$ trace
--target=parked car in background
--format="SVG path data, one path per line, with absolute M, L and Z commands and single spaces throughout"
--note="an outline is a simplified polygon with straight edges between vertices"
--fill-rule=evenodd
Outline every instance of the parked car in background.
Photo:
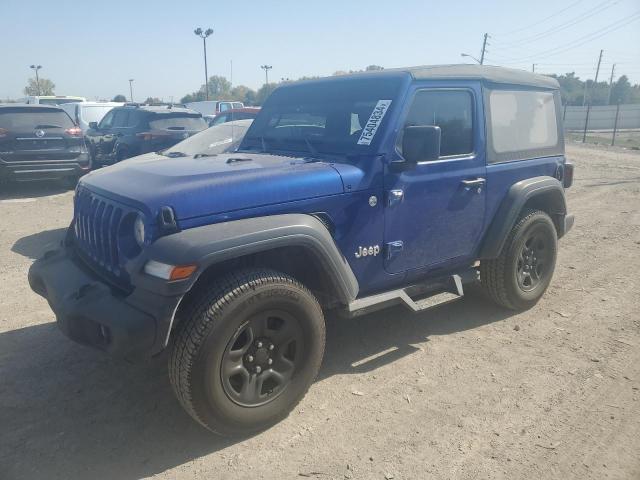
M 133 104 L 127 104 L 121 107 L 116 107 L 109 111 L 100 122 L 91 122 L 86 133 L 86 139 L 94 166 L 111 164 L 140 154 L 162 150 L 172 146 L 209 126 L 200 113 L 190 109 L 170 106 L 153 106 Z
M 71 117 L 77 125 L 81 128 L 84 134 L 89 128 L 89 124 L 92 122 L 100 122 L 105 115 L 112 109 L 119 106 L 123 106 L 124 102 L 75 102 L 71 103 L 66 103 L 61 106 Z
M 244 104 L 242 102 L 230 101 L 199 101 L 197 102 L 192 102 L 184 104 L 186 107 L 202 113 L 206 120 L 211 120 L 219 113 L 234 109 L 244 108 Z
M 236 120 L 255 119 L 260 109 L 259 107 L 245 107 L 243 108 L 234 108 L 220 113 L 213 118 L 208 124 L 212 126 Z
M 210 156 L 222 153 L 234 151 L 242 140 L 253 119 L 246 119 L 228 122 L 211 127 L 159 153 L 164 156 L 175 157 Z
M 81 129 L 76 126 L 68 114 L 59 107 L 43 105 L 0 104 L 0 180 L 15 180 L 19 181 L 49 179 L 67 179 L 73 183 L 90 168 L 89 157 Z
M 51 105 L 61 105 L 66 103 L 77 102 L 86 102 L 86 98 L 77 96 L 29 96 L 19 100 L 20 103 L 32 104 Z

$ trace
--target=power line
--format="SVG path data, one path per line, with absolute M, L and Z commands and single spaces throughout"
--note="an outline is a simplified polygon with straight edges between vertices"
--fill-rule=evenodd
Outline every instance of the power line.
M 582 2 L 582 0 L 577 0 L 577 1 L 562 9 L 534 23 L 527 26 L 504 33 L 504 35 L 508 35 L 529 29 L 540 24 L 545 22 L 550 19 L 570 9 L 576 5 Z
M 600 29 L 578 38 L 562 46 L 552 48 L 545 51 L 541 51 L 536 54 L 520 57 L 517 61 L 519 62 L 533 60 L 547 57 L 559 54 L 578 47 L 584 44 L 624 27 L 640 18 L 640 10 L 631 15 L 610 24 Z
M 569 21 L 555 26 L 531 36 L 510 42 L 506 42 L 505 46 L 509 45 L 512 46 L 522 45 L 534 42 L 544 37 L 558 33 L 600 13 L 605 10 L 617 4 L 621 0 L 605 0 L 605 1 L 586 11 Z

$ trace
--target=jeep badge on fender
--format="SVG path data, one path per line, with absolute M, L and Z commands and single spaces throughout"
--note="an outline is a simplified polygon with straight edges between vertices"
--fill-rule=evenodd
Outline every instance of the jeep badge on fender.
M 35 262 L 28 273 L 31 289 L 49 300 L 61 330 L 73 340 L 128 359 L 155 357 L 169 347 L 169 378 L 179 402 L 196 421 L 217 434 L 245 436 L 260 431 L 285 418 L 303 398 L 319 371 L 325 349 L 325 311 L 338 311 L 350 317 L 400 303 L 415 312 L 445 301 L 460 300 L 465 284 L 479 282 L 494 302 L 514 310 L 533 308 L 550 284 L 557 258 L 558 240 L 574 225 L 565 200 L 565 189 L 571 186 L 574 167 L 565 160 L 559 85 L 553 77 L 483 65 L 451 65 L 387 70 L 282 84 L 273 92 L 233 151 L 216 151 L 208 129 L 175 146 L 175 155 L 156 147 L 143 157 L 98 170 L 80 180 L 74 198 L 74 215 L 63 245 Z M 140 113 L 143 108 L 121 107 Z
M 380 250 L 379 244 L 374 246 L 364 247 L 358 247 L 358 251 L 355 253 L 355 257 L 358 258 L 369 256 L 376 256 L 379 254 Z

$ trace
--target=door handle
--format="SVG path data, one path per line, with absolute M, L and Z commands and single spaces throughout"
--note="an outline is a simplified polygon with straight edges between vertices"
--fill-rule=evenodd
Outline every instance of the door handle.
M 464 187 L 465 191 L 474 191 L 477 193 L 481 193 L 482 189 L 486 182 L 485 178 L 475 178 L 477 179 L 463 180 L 461 182 Z

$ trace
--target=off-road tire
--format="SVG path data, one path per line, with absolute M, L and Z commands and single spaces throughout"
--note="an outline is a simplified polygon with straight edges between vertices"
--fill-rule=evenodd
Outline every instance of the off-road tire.
M 539 210 L 526 210 L 521 215 L 510 232 L 499 256 L 494 259 L 482 260 L 480 266 L 480 276 L 482 287 L 490 299 L 499 305 L 514 310 L 525 310 L 534 306 L 545 292 L 552 278 L 557 256 L 557 233 L 553 222 L 547 213 Z M 519 257 L 523 247 L 533 229 L 545 237 L 548 243 L 549 253 L 548 263 L 544 273 L 536 287 L 529 291 L 524 291 L 517 281 L 517 274 Z
M 212 432 L 226 436 L 248 435 L 263 430 L 285 418 L 304 396 L 317 375 L 323 357 L 325 342 L 325 324 L 322 310 L 314 295 L 295 279 L 280 272 L 264 269 L 245 269 L 226 275 L 207 285 L 200 286 L 182 311 L 176 339 L 169 358 L 169 373 L 171 384 L 178 399 L 186 411 L 197 421 Z M 225 390 L 222 378 L 223 355 L 236 331 L 251 318 L 268 309 L 280 309 L 290 313 L 301 328 L 304 350 L 287 385 L 278 396 L 264 405 L 247 407 L 234 403 Z

